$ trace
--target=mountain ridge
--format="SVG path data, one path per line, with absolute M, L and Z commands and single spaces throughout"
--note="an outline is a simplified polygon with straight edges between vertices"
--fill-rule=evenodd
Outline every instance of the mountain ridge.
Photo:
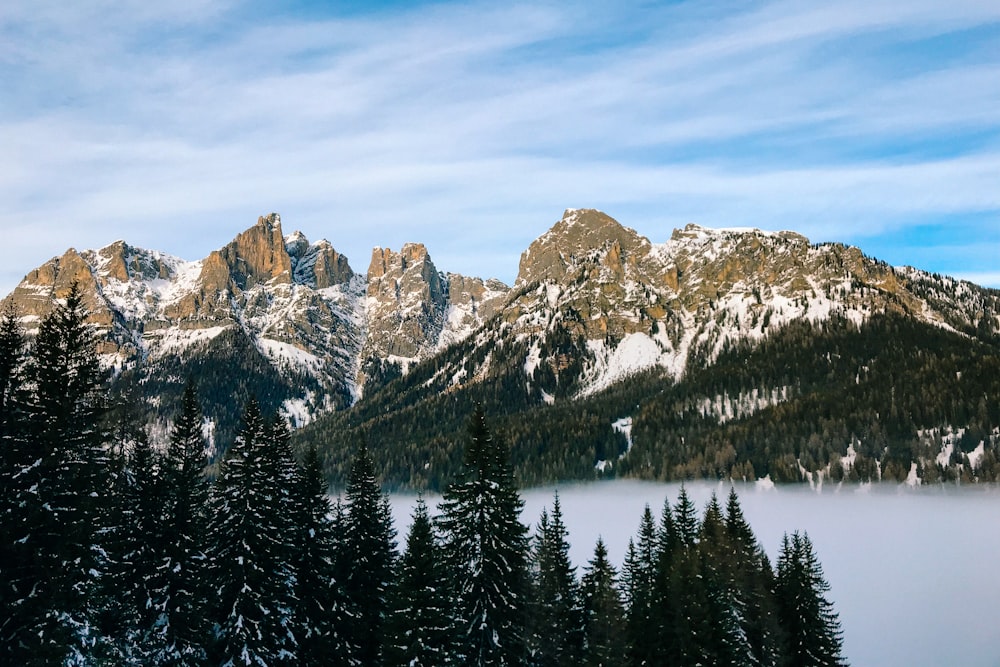
M 1000 330 L 1000 292 L 911 268 L 894 268 L 843 244 L 813 244 L 796 232 L 769 232 L 753 229 L 711 229 L 690 224 L 657 244 L 604 213 L 591 209 L 570 209 L 522 253 L 515 285 L 439 271 L 423 243 L 408 243 L 396 250 L 375 247 L 367 273 L 357 273 L 326 239 L 313 243 L 300 232 L 284 235 L 278 214 L 268 215 L 202 260 L 190 261 L 116 241 L 98 250 L 69 250 L 30 272 L 4 301 L 16 305 L 29 332 L 74 281 L 80 285 L 92 323 L 104 333 L 100 354 L 124 387 L 152 405 L 148 418 L 166 428 L 171 403 L 187 375 L 209 375 L 210 414 L 223 442 L 235 427 L 226 391 L 243 394 L 265 393 L 265 408 L 282 412 L 298 428 L 319 418 L 366 423 L 367 397 L 389 417 L 440 394 L 506 401 L 510 409 L 559 408 L 572 414 L 574 406 L 646 374 L 657 387 L 681 385 L 735 347 L 745 346 L 748 353 L 798 322 L 821 328 L 831 321 L 862 330 L 868 322 L 900 317 L 970 340 L 990 341 Z M 729 416 L 738 420 L 794 399 L 793 383 L 740 387 L 741 404 Z M 606 471 L 630 434 L 620 413 L 598 428 L 593 461 L 577 470 L 600 463 Z

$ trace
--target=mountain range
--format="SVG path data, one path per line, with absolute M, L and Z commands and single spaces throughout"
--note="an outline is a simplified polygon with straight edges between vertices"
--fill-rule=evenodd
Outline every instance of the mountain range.
M 300 232 L 284 235 L 279 216 L 272 213 L 202 260 L 188 261 L 118 241 L 98 250 L 69 250 L 32 271 L 4 301 L 17 308 L 29 333 L 76 282 L 101 339 L 99 354 L 113 372 L 116 395 L 130 397 L 156 436 L 166 429 L 187 376 L 196 377 L 217 446 L 224 449 L 238 423 L 237 403 L 254 394 L 266 409 L 280 411 L 297 427 L 296 442 L 320 445 L 331 477 L 338 481 L 359 438 L 368 438 L 391 486 L 441 487 L 458 466 L 462 419 L 479 402 L 494 416 L 523 482 L 620 474 L 659 478 L 772 476 L 775 480 L 874 479 L 993 479 L 1000 438 L 999 374 L 1000 292 L 909 267 L 893 267 L 842 244 L 813 244 L 797 233 L 687 226 L 659 244 L 596 210 L 570 210 L 522 253 L 515 285 L 439 271 L 423 244 L 374 249 L 366 274 L 357 273 L 327 240 L 312 243 Z

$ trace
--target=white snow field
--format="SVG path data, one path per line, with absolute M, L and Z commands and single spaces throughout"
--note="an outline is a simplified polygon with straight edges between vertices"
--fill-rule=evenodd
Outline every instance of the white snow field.
M 844 652 L 852 667 L 961 665 L 965 667 L 995 667 L 1000 664 L 1000 581 L 995 568 L 1000 559 L 1000 489 L 989 487 L 866 485 L 826 486 L 820 489 L 762 484 L 736 484 L 742 507 L 759 540 L 774 561 L 784 532 L 807 530 L 822 564 L 845 635 Z M 666 498 L 673 504 L 681 485 L 630 481 L 609 481 L 538 488 L 522 492 L 527 505 L 521 519 L 533 527 L 557 487 L 571 544 L 571 556 L 579 574 L 591 556 L 597 536 L 603 536 L 614 564 L 621 565 L 629 538 L 636 534 L 643 507 L 648 503 L 658 517 Z M 399 544 L 403 545 L 415 496 L 399 494 L 391 497 Z M 714 490 L 724 505 L 729 483 L 691 482 L 685 486 L 701 512 Z M 439 498 L 426 497 L 432 508 Z

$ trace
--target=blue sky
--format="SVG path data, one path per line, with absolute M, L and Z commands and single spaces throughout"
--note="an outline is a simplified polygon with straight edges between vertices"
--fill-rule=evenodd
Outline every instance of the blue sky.
M 882 259 L 1000 286 L 1000 2 L 953 0 L 806 2 L 376 3 L 315 3 L 8 0 L 0 6 L 0 291 L 6 293 L 31 269 L 70 246 L 95 249 L 117 239 L 198 260 L 270 211 L 281 213 L 285 230 L 331 240 L 358 271 L 366 271 L 372 247 L 423 241 L 440 269 L 513 282 L 520 252 L 571 207 L 597 207 L 658 243 L 689 221 L 712 227 L 745 226 L 799 231 L 813 240 L 851 243 Z

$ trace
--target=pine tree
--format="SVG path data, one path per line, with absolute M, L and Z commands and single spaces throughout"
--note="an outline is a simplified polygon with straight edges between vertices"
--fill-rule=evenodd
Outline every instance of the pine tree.
M 16 459 L 21 462 L 11 496 L 19 508 L 16 563 L 11 582 L 15 588 L 9 646 L 20 664 L 83 664 L 85 655 L 100 653 L 105 640 L 99 636 L 95 589 L 104 567 L 103 526 L 109 483 L 104 446 L 107 438 L 102 425 L 105 412 L 105 376 L 96 357 L 95 340 L 86 320 L 80 292 L 74 283 L 67 297 L 41 322 L 26 372 L 26 385 L 33 389 L 24 396 L 23 428 L 17 436 Z
M 203 417 L 194 383 L 189 380 L 182 397 L 180 411 L 174 422 L 165 456 L 163 477 L 166 494 L 164 509 L 164 551 L 161 568 L 165 577 L 164 598 L 160 616 L 156 622 L 156 630 L 161 638 L 162 653 L 153 658 L 154 664 L 173 665 L 178 667 L 204 664 L 209 629 L 205 621 L 209 607 L 206 584 L 207 516 L 210 494 L 209 482 L 203 473 L 206 463 L 206 444 L 202 429 Z
M 0 317 L 0 443 L 6 438 L 15 418 L 15 400 L 21 388 L 22 375 L 25 347 L 24 335 L 16 310 L 9 304 Z M 0 457 L 5 456 L 6 449 L 5 445 L 0 445 Z M 6 469 L 7 465 L 5 457 L 0 459 Z
M 388 667 L 442 667 L 451 664 L 452 632 L 450 621 L 450 601 L 448 597 L 448 572 L 440 555 L 440 549 L 426 505 L 422 499 L 418 499 L 393 593 L 392 613 L 388 622 L 384 665 Z
M 211 561 L 218 641 L 216 658 L 225 667 L 239 665 L 273 665 L 295 662 L 295 640 L 292 630 L 293 591 L 294 581 L 288 557 L 287 541 L 288 537 L 281 497 L 274 494 L 270 477 L 273 471 L 265 467 L 265 462 L 276 458 L 268 449 L 274 446 L 256 400 L 251 399 L 245 410 L 242 427 L 221 465 L 212 503 L 214 513 L 211 540 Z
M 345 496 L 345 541 L 350 560 L 345 587 L 354 615 L 350 638 L 357 651 L 356 657 L 362 665 L 375 667 L 381 664 L 384 625 L 388 610 L 388 591 L 393 582 L 395 562 L 395 535 L 388 498 L 381 491 L 367 446 L 362 442 L 354 458 Z
M 461 475 L 447 490 L 442 501 L 440 524 L 446 540 L 446 551 L 454 582 L 455 623 L 457 647 L 457 664 L 472 667 L 524 665 L 526 658 L 524 627 L 526 576 L 527 528 L 518 520 L 523 504 L 517 492 L 509 466 L 506 449 L 492 439 L 481 408 L 477 408 L 470 421 Z
M 655 537 L 654 574 L 652 585 L 650 632 L 655 628 L 655 633 L 658 639 L 655 649 L 657 656 L 674 655 L 674 635 L 675 615 L 677 611 L 673 597 L 672 582 L 672 574 L 677 554 L 681 547 L 669 499 L 665 499 L 661 516 L 660 525 Z
M 714 492 L 702 518 L 698 546 L 700 570 L 706 594 L 704 616 L 707 620 L 701 651 L 712 663 L 730 665 L 734 667 L 750 667 L 757 664 L 747 634 L 747 607 L 743 598 L 745 592 L 737 588 L 736 575 L 737 565 L 717 497 Z
M 9 305 L 0 317 L 0 664 L 16 664 L 13 652 L 17 643 L 15 628 L 21 619 L 17 603 L 21 598 L 15 578 L 21 570 L 17 561 L 29 554 L 15 543 L 22 535 L 21 528 L 23 516 L 19 502 L 26 491 L 20 484 L 21 473 L 31 464 L 24 458 L 25 448 L 18 435 L 20 425 L 18 404 L 23 392 L 24 337 L 16 311 Z
M 534 664 L 540 667 L 553 667 L 579 664 L 582 647 L 582 611 L 580 605 L 578 582 L 569 558 L 569 544 L 557 493 L 554 498 L 551 517 L 544 511 L 537 531 L 534 563 L 536 568 L 531 615 L 532 620 L 531 649 Z
M 794 532 L 791 537 L 784 536 L 777 563 L 776 590 L 779 620 L 787 635 L 786 652 L 787 666 L 792 667 L 837 667 L 847 664 L 842 655 L 842 633 L 838 617 L 831 602 L 824 595 L 830 590 L 807 534 Z
M 115 661 L 125 663 L 159 664 L 152 659 L 162 645 L 156 626 L 166 603 L 165 586 L 164 553 L 167 547 L 164 529 L 164 510 L 167 490 L 163 480 L 161 455 L 152 449 L 143 427 L 136 423 L 134 413 L 123 405 L 119 410 L 113 441 L 111 466 L 113 485 L 106 528 L 107 574 L 102 579 L 101 595 L 102 623 L 104 633 L 114 638 Z
M 617 588 L 617 574 L 614 567 L 610 562 L 604 542 L 599 538 L 596 544 L 593 558 L 589 562 L 582 579 L 582 598 L 584 643 L 582 664 L 586 667 L 624 667 L 627 663 L 624 634 L 625 626 L 625 614 L 620 593 Z
M 296 620 L 299 664 L 305 667 L 346 667 L 358 664 L 348 637 L 349 626 L 352 621 L 342 580 L 338 579 L 337 570 L 338 545 L 344 536 L 338 532 L 320 461 L 316 448 L 312 446 L 306 453 L 297 489 L 298 537 L 295 562 L 296 584 Z
M 669 594 L 672 607 L 673 625 L 668 629 L 670 650 L 667 657 L 678 666 L 711 664 L 713 657 L 713 647 L 711 643 L 711 622 L 708 616 L 708 594 L 698 546 L 699 524 L 695 506 L 682 485 L 673 509 L 673 524 L 675 528 L 676 542 L 672 563 L 670 567 Z
M 658 611 L 656 605 L 655 583 L 657 574 L 656 550 L 657 544 L 657 532 L 652 512 L 647 504 L 644 510 L 640 523 L 638 542 L 630 540 L 623 573 L 623 581 L 627 605 L 626 634 L 630 665 L 650 665 L 659 663 L 660 648 L 659 643 Z
M 766 553 L 758 541 L 743 514 L 735 489 L 731 487 L 726 506 L 725 528 L 734 563 L 734 584 L 745 606 L 745 629 L 755 662 L 762 667 L 775 667 L 781 661 L 782 630 L 778 622 L 774 594 L 774 572 Z

